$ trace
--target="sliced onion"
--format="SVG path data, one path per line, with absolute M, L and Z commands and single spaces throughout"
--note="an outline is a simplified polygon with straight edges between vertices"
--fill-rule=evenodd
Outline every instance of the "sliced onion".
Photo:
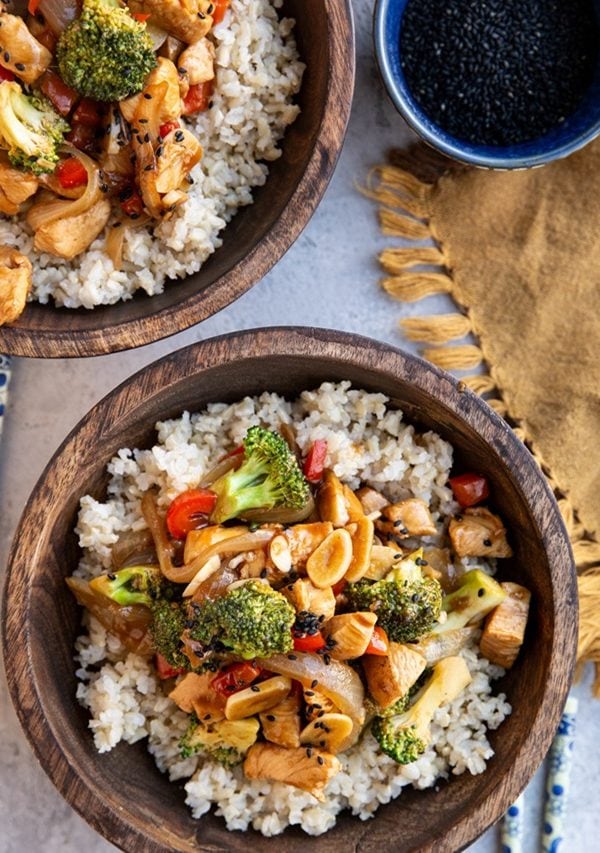
M 453 630 L 421 639 L 419 642 L 410 644 L 410 648 L 422 655 L 430 666 L 438 662 L 444 658 L 456 655 L 475 637 L 479 629 L 477 625 Z
M 128 531 L 120 536 L 117 541 L 113 546 L 111 552 L 111 561 L 113 569 L 117 570 L 127 566 L 139 564 L 156 563 L 156 553 L 152 536 L 149 530 L 141 530 L 139 531 Z
M 86 169 L 88 180 L 85 190 L 79 198 L 74 200 L 55 199 L 50 201 L 42 201 L 32 206 L 29 210 L 26 218 L 29 225 L 36 231 L 42 227 L 60 219 L 72 217 L 88 211 L 101 197 L 99 171 L 95 162 L 87 155 L 69 144 L 62 147 L 72 156 L 77 157 Z
M 221 568 L 198 586 L 193 596 L 193 602 L 200 602 L 208 598 L 213 599 L 217 598 L 226 593 L 231 583 L 235 581 L 238 577 L 238 573 L 227 565 L 221 564 Z
M 172 559 L 173 553 L 171 544 L 167 533 L 166 524 L 158 511 L 155 495 L 149 491 L 143 495 L 141 505 L 142 513 L 153 539 L 160 567 L 162 574 L 170 580 L 177 581 L 173 575 L 178 571 L 173 565 Z M 188 581 L 193 577 L 193 574 Z
M 358 674 L 347 664 L 331 659 L 329 664 L 325 664 L 322 656 L 309 653 L 294 652 L 294 660 L 285 655 L 274 655 L 265 659 L 260 659 L 256 662 L 263 668 L 299 681 L 308 689 L 315 680 L 319 683 L 314 689 L 325 695 L 344 713 L 351 717 L 356 724 L 362 725 L 365 715 L 364 706 L 364 687 Z
M 182 594 L 184 598 L 192 596 L 198 589 L 203 582 L 207 580 L 216 572 L 221 568 L 221 560 L 219 555 L 213 555 L 201 568 L 186 587 Z
M 105 243 L 105 250 L 107 255 L 111 261 L 115 270 L 120 272 L 122 265 L 122 257 L 124 241 L 127 226 L 124 222 L 112 224 L 113 226 L 109 227 Z
M 231 470 L 238 467 L 242 464 L 243 458 L 242 453 L 227 457 L 219 462 L 204 475 L 198 486 L 200 488 L 207 488 Z
M 149 21 L 146 24 L 146 31 L 152 41 L 152 47 L 155 52 L 157 52 L 168 38 L 168 34 L 164 29 Z
M 40 0 L 39 4 L 36 11 L 42 14 L 52 32 L 56 35 L 60 35 L 63 31 L 80 13 L 80 3 L 76 0 Z
M 291 524 L 303 521 L 313 513 L 315 508 L 315 503 L 311 493 L 305 505 L 299 509 L 287 507 L 277 507 L 267 510 L 247 510 L 239 516 L 245 521 L 260 523 L 272 523 Z
M 75 596 L 79 604 L 87 608 L 92 615 L 98 620 L 107 631 L 119 639 L 128 650 L 140 655 L 149 656 L 155 651 L 150 631 L 151 614 L 149 608 L 142 605 L 121 606 L 106 596 L 93 590 L 88 582 L 76 577 L 68 577 L 65 581 Z
M 210 558 L 216 555 L 228 554 L 233 555 L 262 548 L 269 543 L 277 532 L 273 530 L 260 530 L 253 532 L 249 532 L 236 537 L 220 540 L 202 552 L 188 564 L 178 569 L 173 569 L 173 576 L 169 579 L 181 583 L 189 583 Z

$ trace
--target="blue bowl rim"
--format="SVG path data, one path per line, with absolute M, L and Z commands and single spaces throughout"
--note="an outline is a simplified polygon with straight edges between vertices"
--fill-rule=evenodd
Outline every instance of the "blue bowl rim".
M 466 164 L 485 168 L 511 170 L 541 166 L 558 159 L 564 158 L 585 146 L 600 134 L 600 120 L 587 131 L 575 137 L 571 140 L 547 149 L 537 154 L 512 156 L 487 154 L 475 155 L 464 150 L 459 140 L 447 134 L 445 138 L 433 132 L 419 120 L 410 101 L 398 86 L 391 66 L 385 33 L 385 27 L 390 7 L 396 0 L 376 0 L 374 11 L 373 34 L 377 61 L 387 92 L 395 107 L 410 127 L 433 148 L 454 159 Z

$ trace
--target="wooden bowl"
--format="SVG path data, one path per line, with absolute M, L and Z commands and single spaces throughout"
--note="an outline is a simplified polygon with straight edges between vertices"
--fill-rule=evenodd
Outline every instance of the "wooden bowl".
M 101 834 L 126 851 L 228 850 L 304 851 L 311 842 L 297 827 L 269 840 L 254 832 L 228 833 L 222 819 L 207 815 L 195 822 L 184 804 L 183 790 L 158 772 L 144 745 L 122 745 L 105 755 L 97 755 L 88 726 L 88 713 L 76 703 L 73 649 L 81 614 L 63 580 L 77 565 L 78 551 L 73 531 L 80 497 L 88 492 L 101 499 L 107 482 L 105 465 L 120 447 L 148 447 L 155 441 L 154 421 L 178 415 L 183 409 L 197 410 L 214 401 L 232 401 L 267 390 L 294 396 L 327 380 L 350 379 L 355 387 L 386 393 L 406 413 L 406 419 L 437 431 L 454 445 L 459 462 L 485 474 L 493 484 L 494 504 L 503 517 L 516 552 L 513 561 L 502 561 L 502 576 L 525 583 L 533 592 L 533 606 L 525 646 L 513 670 L 498 684 L 513 706 L 513 713 L 490 738 L 496 753 L 483 776 L 463 775 L 426 792 L 405 789 L 398 799 L 379 809 L 374 819 L 365 823 L 344 813 L 334 828 L 317 842 L 321 851 L 455 851 L 468 844 L 502 815 L 528 782 L 547 751 L 558 724 L 571 679 L 577 638 L 577 596 L 575 575 L 568 538 L 555 501 L 535 461 L 505 423 L 476 396 L 447 374 L 389 346 L 356 336 L 323 330 L 292 329 L 254 330 L 205 341 L 179 351 L 142 370 L 96 405 L 60 446 L 34 490 L 17 529 L 6 580 L 3 621 L 5 662 L 10 690 L 20 721 L 43 767 L 68 802 Z
M 351 0 L 285 0 L 281 13 L 296 19 L 295 31 L 299 50 L 306 69 L 298 99 L 302 111 L 295 123 L 289 127 L 282 143 L 282 158 L 270 164 L 267 184 L 253 191 L 254 203 L 240 210 L 222 233 L 223 245 L 205 263 L 200 271 L 184 279 L 168 282 L 164 292 L 149 298 L 139 291 L 132 300 L 92 309 L 67 309 L 30 302 L 16 324 L 0 327 L 0 352 L 21 356 L 40 357 L 76 357 L 97 355 L 138 347 L 179 332 L 211 316 L 235 300 L 262 278 L 292 245 L 309 221 L 323 195 L 334 170 L 341 149 L 350 112 L 354 83 L 354 36 Z

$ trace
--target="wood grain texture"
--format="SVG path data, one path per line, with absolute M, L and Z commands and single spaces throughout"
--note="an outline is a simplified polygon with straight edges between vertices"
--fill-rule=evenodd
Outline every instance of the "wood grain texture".
M 0 327 L 0 352 L 22 356 L 50 358 L 92 356 L 141 346 L 179 332 L 213 315 L 239 297 L 265 275 L 292 245 L 307 224 L 323 195 L 334 170 L 341 149 L 350 112 L 354 83 L 354 31 L 350 0 L 285 0 L 281 14 L 295 18 L 298 47 L 306 69 L 298 101 L 302 113 L 287 131 L 282 144 L 282 157 L 270 165 L 267 183 L 253 192 L 254 204 L 240 210 L 222 233 L 223 245 L 209 258 L 200 271 L 184 279 L 168 282 L 164 293 L 149 297 L 139 291 L 132 300 L 90 310 L 57 308 L 52 305 L 28 304 L 24 313 L 14 325 Z
M 181 785 L 171 784 L 156 769 L 143 744 L 121 746 L 101 757 L 95 752 L 85 712 L 76 702 L 73 649 L 81 615 L 63 580 L 76 566 L 78 555 L 73 531 L 80 496 L 89 492 L 100 499 L 106 486 L 105 464 L 120 447 L 150 447 L 155 437 L 153 422 L 218 401 L 229 402 L 270 389 L 291 397 L 326 380 L 350 379 L 354 386 L 385 393 L 405 412 L 406 419 L 435 430 L 453 443 L 459 461 L 491 478 L 495 506 L 505 520 L 516 555 L 502 563 L 501 578 L 516 580 L 533 590 L 533 607 L 524 650 L 513 670 L 499 685 L 513 705 L 513 713 L 491 739 L 496 753 L 483 776 L 464 775 L 424 792 L 405 790 L 399 799 L 379 809 L 374 820 L 364 823 L 344 813 L 335 828 L 317 841 L 319 852 L 455 851 L 467 845 L 500 817 L 525 786 L 550 746 L 569 687 L 575 656 L 577 629 L 577 602 L 575 576 L 568 538 L 551 492 L 531 455 L 496 414 L 449 375 L 412 356 L 362 337 L 313 329 L 256 330 L 208 340 L 169 355 L 132 377 L 95 406 L 66 439 L 44 472 L 27 505 L 13 543 L 6 580 L 3 617 L 4 651 L 9 687 L 20 721 L 45 771 L 65 798 L 99 832 L 126 851 L 245 851 L 304 851 L 307 837 L 295 827 L 270 840 L 255 833 L 227 833 L 222 820 L 207 814 L 197 823 L 188 814 Z

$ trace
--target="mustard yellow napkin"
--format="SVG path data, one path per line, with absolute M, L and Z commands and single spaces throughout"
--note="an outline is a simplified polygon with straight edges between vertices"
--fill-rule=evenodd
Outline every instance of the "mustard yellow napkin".
M 598 141 L 571 157 L 540 169 L 514 172 L 494 172 L 445 166 L 419 149 L 410 155 L 392 154 L 390 164 L 375 170 L 372 194 L 381 203 L 380 220 L 385 234 L 404 238 L 404 244 L 385 250 L 379 258 L 386 274 L 382 284 L 393 297 L 410 302 L 438 292 L 450 292 L 464 313 L 409 318 L 401 322 L 407 337 L 441 345 L 424 349 L 424 356 L 446 369 L 471 370 L 484 363 L 487 372 L 463 379 L 509 419 L 532 450 L 553 485 L 570 532 L 580 576 L 581 637 L 580 658 L 600 660 L 600 146 Z M 476 335 L 477 345 L 452 343 L 471 331 Z

